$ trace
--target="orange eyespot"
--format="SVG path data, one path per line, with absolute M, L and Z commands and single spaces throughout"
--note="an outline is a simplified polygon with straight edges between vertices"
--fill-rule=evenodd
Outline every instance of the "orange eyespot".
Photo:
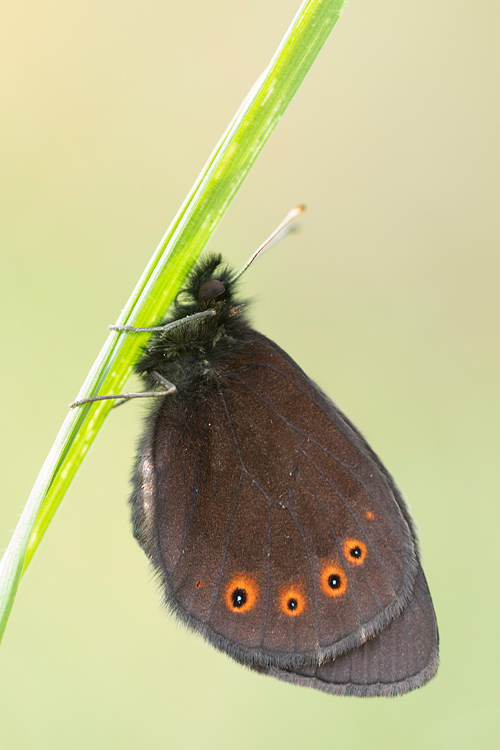
M 341 567 L 330 561 L 326 561 L 322 569 L 320 575 L 320 580 L 321 588 L 324 594 L 330 597 L 337 597 L 341 596 L 345 593 L 347 586 L 347 578 Z
M 365 513 L 365 517 L 369 520 L 374 520 L 374 514 L 372 511 L 368 511 Z
M 225 591 L 225 603 L 229 610 L 238 614 L 247 612 L 255 606 L 258 598 L 258 587 L 255 581 L 247 575 L 242 574 L 238 574 L 233 576 L 227 585 Z
M 367 553 L 367 547 L 363 542 L 356 539 L 349 539 L 344 542 L 343 549 L 345 558 L 350 562 L 356 565 L 361 565 L 365 561 Z
M 300 586 L 293 585 L 282 589 L 279 601 L 281 611 L 286 615 L 291 617 L 295 617 L 303 613 L 306 608 L 306 599 Z

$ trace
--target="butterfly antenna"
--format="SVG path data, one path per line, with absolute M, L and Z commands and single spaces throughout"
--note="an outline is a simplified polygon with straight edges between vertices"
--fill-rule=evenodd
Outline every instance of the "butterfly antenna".
M 229 283 L 236 281 L 248 268 L 257 258 L 261 254 L 281 239 L 285 235 L 285 230 L 290 231 L 292 224 L 297 217 L 305 211 L 306 207 L 303 205 L 299 205 L 290 210 L 283 220 L 262 244 L 258 248 L 249 259 L 238 273 L 229 280 Z

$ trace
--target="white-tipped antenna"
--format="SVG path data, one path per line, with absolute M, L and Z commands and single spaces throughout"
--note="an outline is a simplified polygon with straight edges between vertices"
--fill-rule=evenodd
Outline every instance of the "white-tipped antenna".
M 242 275 L 258 256 L 268 249 L 282 238 L 284 230 L 290 230 L 292 222 L 302 213 L 306 210 L 306 206 L 300 205 L 291 209 L 282 221 L 271 234 L 259 247 L 253 254 L 238 273 L 229 280 L 229 283 L 232 283 Z

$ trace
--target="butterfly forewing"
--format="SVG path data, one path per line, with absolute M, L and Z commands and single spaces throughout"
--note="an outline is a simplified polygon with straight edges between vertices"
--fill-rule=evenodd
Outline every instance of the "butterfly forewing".
M 408 513 L 393 481 L 356 430 L 280 348 L 248 327 L 237 345 L 211 376 L 179 388 L 173 405 L 167 402 L 158 409 L 141 448 L 133 498 L 135 533 L 156 566 L 170 604 L 188 622 L 237 659 L 250 663 L 283 667 L 316 664 L 356 646 L 381 629 L 400 612 L 411 595 L 418 565 Z

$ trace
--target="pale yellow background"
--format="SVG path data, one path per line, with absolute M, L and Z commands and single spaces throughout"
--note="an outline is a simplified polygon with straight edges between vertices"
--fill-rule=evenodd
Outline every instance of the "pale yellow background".
M 499 735 L 499 346 L 498 333 L 499 261 L 500 5 L 493 0 L 353 0 L 211 243 L 238 267 L 292 205 L 308 203 L 301 231 L 266 256 L 245 275 L 244 291 L 255 297 L 254 324 L 290 352 L 356 422 L 402 486 L 420 528 L 424 563 L 439 619 L 442 661 L 436 681 L 399 700 L 336 698 L 259 677 L 228 660 L 162 614 L 143 554 L 130 534 L 127 505 L 128 483 L 144 405 L 131 404 L 113 413 L 61 508 L 22 586 L 0 652 L 0 747 L 4 750 L 115 750 L 183 748 L 494 748 Z M 185 2 L 85 0 L 21 1 L 4 6 L 0 48 L 1 104 L 1 474 L 0 547 L 4 547 L 66 410 L 150 255 L 230 117 L 274 51 L 299 4 L 298 0 Z

